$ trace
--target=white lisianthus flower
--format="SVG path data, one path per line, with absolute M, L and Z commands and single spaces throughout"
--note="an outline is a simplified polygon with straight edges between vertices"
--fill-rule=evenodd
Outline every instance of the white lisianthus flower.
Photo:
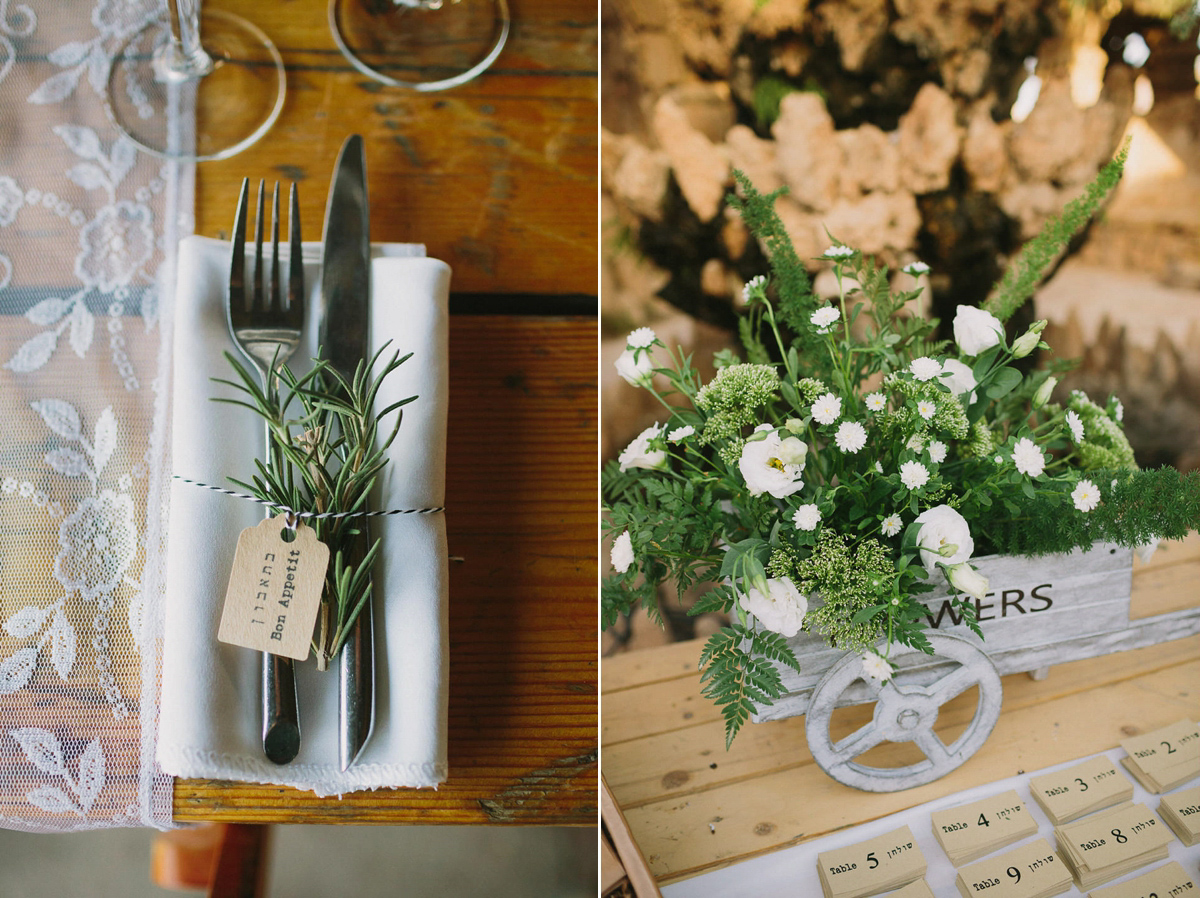
M 939 563 L 949 567 L 967 561 L 974 551 L 974 544 L 967 522 L 959 512 L 946 505 L 939 505 L 923 512 L 915 519 L 921 526 L 917 536 L 917 543 L 920 548 L 922 561 L 928 574 L 933 575 Z
M 1013 459 L 1018 471 L 1030 477 L 1037 477 L 1043 473 L 1045 466 L 1045 456 L 1033 441 L 1023 436 L 1016 442 L 1013 452 Z
M 671 431 L 668 435 L 667 439 L 671 442 L 678 442 L 690 436 L 694 435 L 696 429 L 691 425 L 685 425 Z
M 951 394 L 957 397 L 966 396 L 965 403 L 969 404 L 974 402 L 976 398 L 975 390 L 977 383 L 971 368 L 962 362 L 955 359 L 948 359 L 943 362 L 940 379 L 950 390 Z
M 936 404 L 927 400 L 919 400 L 917 406 L 918 413 L 922 419 L 927 421 L 932 419 L 936 412 Z
M 950 583 L 955 589 L 981 601 L 985 598 L 989 585 L 989 581 L 968 563 L 965 562 L 946 567 L 946 576 Z
M 888 681 L 892 677 L 894 670 L 892 665 L 880 655 L 872 651 L 868 651 L 862 655 L 862 672 L 866 676 L 881 683 Z
M 1066 413 L 1066 423 L 1071 432 L 1073 440 L 1078 444 L 1082 442 L 1084 438 L 1084 425 L 1082 419 L 1075 411 L 1071 410 Z
M 1003 334 L 1003 325 L 993 314 L 972 306 L 958 305 L 953 323 L 954 338 L 963 354 L 973 357 L 978 355 L 987 349 L 998 344 Z
M 743 447 L 738 464 L 739 469 L 751 495 L 756 496 L 766 492 L 776 498 L 784 498 L 804 488 L 801 475 L 804 470 L 807 446 L 796 437 L 782 438 L 772 429 L 763 440 L 749 440 Z
M 629 569 L 635 558 L 632 547 L 630 534 L 627 529 L 615 539 L 611 550 L 610 557 L 613 567 L 620 573 L 624 573 Z
M 929 455 L 932 462 L 939 464 L 946 458 L 947 452 L 947 447 L 945 443 L 936 440 L 931 442 L 928 448 Z
M 820 521 L 821 517 L 818 505 L 810 503 L 800 506 L 792 516 L 792 520 L 797 529 L 805 531 L 810 531 L 814 530 Z
M 909 369 L 916 380 L 923 382 L 928 381 L 941 373 L 942 367 L 940 363 L 931 358 L 923 356 L 913 360 L 909 365 Z
M 857 422 L 843 422 L 839 427 L 835 435 L 835 443 L 841 451 L 853 454 L 858 452 L 866 443 L 867 435 L 865 428 Z
M 743 298 L 745 302 L 749 302 L 753 295 L 761 295 L 765 289 L 766 279 L 765 275 L 757 275 L 749 280 L 744 286 L 743 291 Z
M 914 261 L 904 266 L 901 270 L 905 273 L 915 277 L 922 275 L 928 274 L 931 270 L 929 265 L 921 261 Z
M 882 393 L 876 392 L 868 394 L 865 398 L 865 404 L 870 411 L 882 411 L 886 406 L 886 398 Z
M 665 467 L 667 462 L 667 454 L 664 449 L 654 448 L 651 444 L 655 439 L 660 437 L 662 428 L 659 424 L 655 424 L 647 428 L 632 441 L 618 456 L 620 470 L 625 471 L 631 468 L 642 468 L 652 470 L 659 470 Z
M 619 375 L 631 385 L 639 387 L 647 387 L 652 382 L 654 365 L 649 351 L 644 349 L 632 349 L 628 348 L 615 360 L 614 365 Z
M 812 407 L 812 418 L 822 425 L 828 425 L 834 423 L 841 414 L 841 399 L 831 393 L 826 393 L 818 397 Z
M 839 320 L 840 316 L 840 310 L 834 306 L 828 305 L 820 308 L 814 311 L 810 318 L 811 323 L 817 328 L 817 332 L 823 334 L 829 333 L 832 329 L 833 324 Z
M 902 464 L 900 468 L 900 474 L 902 483 L 910 490 L 916 490 L 929 481 L 929 473 L 925 466 L 919 462 L 910 460 Z
M 786 637 L 795 636 L 801 628 L 808 605 L 807 598 L 801 594 L 792 581 L 788 578 L 766 579 L 767 592 L 765 596 L 758 588 L 751 587 L 740 599 L 741 607 L 759 621 L 765 628 Z
M 897 535 L 903 527 L 903 521 L 900 515 L 893 513 L 885 518 L 881 523 L 881 531 L 887 536 L 891 537 Z
M 1079 481 L 1072 492 L 1071 497 L 1077 510 L 1086 513 L 1094 509 L 1100 503 L 1100 492 L 1094 483 L 1087 479 Z
M 852 248 L 842 245 L 832 245 L 823 252 L 823 257 L 829 259 L 844 259 L 853 256 L 855 252 Z

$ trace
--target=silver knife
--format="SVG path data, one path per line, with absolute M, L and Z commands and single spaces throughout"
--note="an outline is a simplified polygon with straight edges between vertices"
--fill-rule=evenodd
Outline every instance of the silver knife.
M 344 142 L 336 164 L 327 205 L 322 242 L 320 346 L 323 358 L 350 381 L 359 362 L 370 357 L 369 310 L 370 284 L 370 243 L 364 147 L 362 137 L 354 134 Z M 366 602 L 339 656 L 339 758 L 342 771 L 355 761 L 372 734 L 375 712 L 373 618 L 372 601 Z M 361 533 L 352 549 L 350 562 L 357 565 L 370 545 L 369 529 L 362 518 Z

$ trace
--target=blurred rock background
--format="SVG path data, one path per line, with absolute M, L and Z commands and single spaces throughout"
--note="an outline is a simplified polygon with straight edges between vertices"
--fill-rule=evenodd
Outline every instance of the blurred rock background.
M 738 167 L 764 192 L 786 185 L 790 192 L 776 206 L 802 258 L 816 256 L 830 243 L 826 231 L 896 268 L 918 259 L 932 266 L 923 297 L 928 311 L 948 322 L 957 304 L 982 302 L 1016 250 L 1081 190 L 1127 138 L 1133 138 L 1125 178 L 1105 210 L 1078 241 L 1013 327 L 1043 316 L 1052 323 L 1044 337 L 1058 356 L 1082 360 L 1059 390 L 1080 388 L 1101 397 L 1115 391 L 1126 407 L 1126 428 L 1141 464 L 1200 468 L 1200 103 L 1195 0 L 602 0 L 602 456 L 606 461 L 661 414 L 656 400 L 619 379 L 611 367 L 631 327 L 650 325 L 668 347 L 681 346 L 702 365 L 730 343 L 744 281 L 767 270 L 765 256 L 724 202 Z M 605 635 L 607 652 L 709 633 L 719 621 L 688 618 L 674 596 L 665 596 L 666 631 L 639 620 Z M 816 261 L 811 270 L 819 293 L 829 288 Z

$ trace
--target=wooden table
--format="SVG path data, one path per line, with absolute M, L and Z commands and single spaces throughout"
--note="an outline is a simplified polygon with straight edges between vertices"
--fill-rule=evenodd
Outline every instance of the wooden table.
M 500 823 L 593 825 L 597 822 L 596 398 L 596 6 L 579 0 L 513 0 L 511 39 L 491 71 L 464 88 L 425 96 L 384 87 L 356 73 L 339 54 L 327 30 L 324 2 L 213 1 L 261 24 L 281 49 L 288 70 L 288 94 L 280 121 L 262 142 L 230 160 L 202 164 L 197 171 L 196 232 L 217 237 L 230 229 L 241 177 L 297 180 L 310 239 L 319 235 L 330 175 L 342 140 L 350 133 L 364 134 L 371 191 L 371 235 L 378 241 L 418 241 L 453 267 L 450 344 L 451 395 L 446 506 L 450 553 L 465 560 L 451 565 L 449 781 L 437 790 L 364 791 L 333 800 L 282 787 L 211 781 L 177 780 L 174 801 L 176 819 L 295 823 Z
M 935 783 L 900 793 L 870 794 L 841 785 L 817 769 L 806 746 L 803 717 L 745 726 L 729 752 L 725 752 L 722 722 L 713 705 L 699 694 L 696 662 L 702 642 L 692 641 L 608 658 L 603 662 L 602 731 L 604 775 L 659 883 L 677 881 L 875 819 L 969 788 L 1112 748 L 1124 738 L 1200 713 L 1200 639 L 1193 637 L 1143 649 L 1052 667 L 1048 679 L 1038 682 L 1021 673 L 1003 678 L 1004 702 L 1000 719 L 983 748 L 962 767 Z M 1160 550 L 1146 566 L 1135 560 L 1131 617 L 1139 618 L 1200 604 L 1200 535 Z M 950 704 L 942 708 L 937 727 L 939 733 L 966 725 L 968 711 Z

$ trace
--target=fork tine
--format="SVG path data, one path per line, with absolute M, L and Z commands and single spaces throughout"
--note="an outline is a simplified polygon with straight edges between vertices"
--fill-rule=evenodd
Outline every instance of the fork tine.
M 279 249 L 279 223 L 280 217 L 279 194 L 279 184 L 275 181 L 272 198 L 271 253 L 270 290 L 267 302 L 271 310 L 282 311 L 282 298 L 280 288 Z
M 248 195 L 248 178 L 244 178 L 235 215 L 235 221 L 231 241 L 231 252 L 230 271 L 227 307 L 231 317 L 231 323 L 239 321 L 246 312 L 245 293 L 245 242 Z
M 264 181 L 260 179 L 258 189 L 255 222 L 255 259 L 254 288 L 251 303 L 252 310 L 260 312 L 267 308 L 263 287 L 263 264 L 262 260 L 264 204 Z
M 289 271 L 287 297 L 288 322 L 297 327 L 301 326 L 303 320 L 305 295 L 302 250 L 301 225 L 299 211 L 297 185 L 293 181 L 290 190 L 289 229 Z

